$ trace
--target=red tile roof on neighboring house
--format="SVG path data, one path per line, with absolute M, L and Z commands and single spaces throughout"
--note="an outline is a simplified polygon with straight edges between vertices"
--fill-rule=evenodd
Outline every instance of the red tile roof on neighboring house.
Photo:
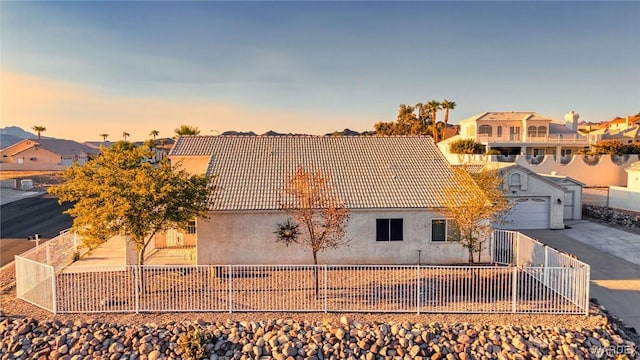
M 306 170 L 319 171 L 330 178 L 339 197 L 345 201 L 350 208 L 440 208 L 444 206 L 443 189 L 454 182 L 454 173 L 448 162 L 436 147 L 431 137 L 415 136 L 384 137 L 372 136 L 329 137 L 321 136 L 263 136 L 259 137 L 235 136 L 181 136 L 169 154 L 171 158 L 201 156 L 209 158 L 208 174 L 214 176 L 212 182 L 217 188 L 211 198 L 212 210 L 267 210 L 278 209 L 278 196 L 298 166 L 303 166 Z

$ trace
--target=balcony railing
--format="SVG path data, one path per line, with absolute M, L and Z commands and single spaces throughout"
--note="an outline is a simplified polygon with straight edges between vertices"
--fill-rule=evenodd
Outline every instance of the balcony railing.
M 582 143 L 587 144 L 591 142 L 597 141 L 597 139 L 591 139 L 590 137 L 578 135 L 557 134 L 553 134 L 546 136 L 529 136 L 525 137 L 522 135 L 504 135 L 500 137 L 496 136 L 490 136 L 486 134 L 476 134 L 476 142 L 487 144 L 490 143 L 550 143 L 554 144 L 563 143 Z

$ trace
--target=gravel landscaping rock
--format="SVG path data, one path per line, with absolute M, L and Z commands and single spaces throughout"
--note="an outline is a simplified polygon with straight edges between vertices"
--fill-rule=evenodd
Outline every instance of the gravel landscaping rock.
M 635 343 L 617 328 L 615 324 L 606 324 L 593 328 L 575 328 L 547 327 L 538 325 L 514 326 L 476 325 L 456 322 L 451 324 L 410 322 L 406 321 L 385 323 L 356 321 L 336 322 L 283 319 L 245 322 L 229 320 L 213 322 L 201 320 L 172 322 L 165 324 L 152 323 L 140 325 L 130 325 L 78 320 L 65 322 L 62 327 L 57 321 L 37 320 L 32 318 L 10 319 L 6 317 L 0 321 L 0 359 L 84 359 L 88 358 L 131 359 L 170 359 L 187 358 L 198 353 L 205 359 L 427 359 L 578 359 L 611 357 L 633 359 L 638 356 Z M 205 337 L 190 337 L 189 347 L 180 344 L 180 337 L 203 332 Z

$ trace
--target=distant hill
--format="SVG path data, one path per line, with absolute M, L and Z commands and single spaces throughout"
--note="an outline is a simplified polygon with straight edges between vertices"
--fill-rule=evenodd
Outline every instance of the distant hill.
M 33 133 L 26 131 L 19 127 L 15 126 L 7 126 L 9 127 L 0 128 L 0 148 L 4 148 L 12 145 L 24 139 L 36 139 L 37 135 Z M 51 137 L 41 136 L 42 139 L 56 139 Z
M 8 147 L 17 143 L 25 139 L 14 135 L 4 134 L 0 134 L 0 149 L 2 149 Z

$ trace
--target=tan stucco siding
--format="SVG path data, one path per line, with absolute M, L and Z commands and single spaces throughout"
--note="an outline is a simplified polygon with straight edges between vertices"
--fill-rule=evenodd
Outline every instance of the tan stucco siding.
M 191 174 L 202 175 L 206 173 L 208 167 L 209 161 L 209 156 L 189 156 L 185 157 L 173 156 L 169 156 L 172 167 L 184 170 Z
M 456 243 L 439 243 L 431 242 L 431 219 L 443 218 L 436 213 L 423 210 L 385 211 L 352 210 L 346 237 L 351 240 L 347 246 L 319 253 L 318 264 L 416 264 L 418 260 L 418 250 L 421 250 L 421 264 L 444 264 L 465 263 L 468 256 L 466 250 Z M 308 248 L 301 245 L 286 245 L 276 242 L 276 224 L 286 220 L 286 215 L 277 211 L 270 212 L 214 212 L 207 220 L 199 219 L 197 227 L 198 235 L 197 255 L 199 264 L 313 264 L 312 254 Z M 376 241 L 376 222 L 377 218 L 403 218 L 403 241 Z M 482 261 L 488 261 L 488 256 L 485 250 Z

